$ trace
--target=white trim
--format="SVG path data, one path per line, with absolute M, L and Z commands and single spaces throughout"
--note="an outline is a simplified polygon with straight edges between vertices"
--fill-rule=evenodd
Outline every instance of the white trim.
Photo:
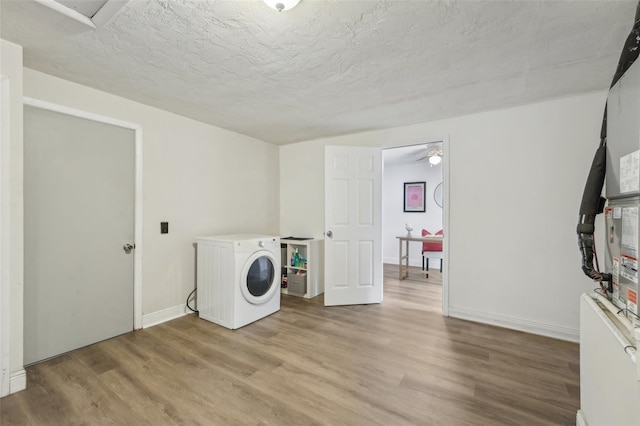
M 101 27 L 105 25 L 113 19 L 130 0 L 108 0 L 94 15 L 91 20 L 96 27 Z
M 168 308 L 148 314 L 144 314 L 142 324 L 143 328 L 147 328 L 193 313 L 192 311 L 188 310 L 185 304 L 181 304 L 173 307 Z
M 577 412 L 576 417 L 576 426 L 588 426 L 588 424 L 584 415 L 584 413 L 580 408 Z
M 139 125 L 135 130 L 135 202 L 134 235 L 135 247 L 134 254 L 134 329 L 139 329 L 143 327 L 142 314 L 142 283 L 143 279 L 142 270 L 143 212 L 143 129 Z
M 52 111 L 98 122 L 124 128 L 135 130 L 142 129 L 142 126 L 137 124 L 128 122 L 121 120 L 68 107 L 46 101 L 44 101 L 29 97 L 23 97 L 23 104 Z
M 483 312 L 465 308 L 454 307 L 450 307 L 449 314 L 452 317 L 483 323 L 525 332 L 554 338 L 577 343 L 579 342 L 579 329 L 575 329 L 564 327 L 513 317 Z
M 449 248 L 450 234 L 450 211 L 449 207 L 450 193 L 450 171 L 450 163 L 449 134 L 446 137 L 442 138 L 443 148 L 443 213 L 442 217 L 443 223 L 443 252 L 442 267 L 442 316 L 449 316 L 451 311 L 449 297 L 449 278 L 450 252 Z
M 11 266 L 10 259 L 10 189 L 9 185 L 10 153 L 10 79 L 0 75 L 0 200 L 0 397 L 10 394 L 10 342 L 9 338 L 10 330 L 9 326 L 11 306 L 9 302 L 10 292 L 10 270 Z
M 9 393 L 12 394 L 26 389 L 27 385 L 27 377 L 25 368 L 15 372 L 10 375 L 10 384 L 9 389 L 10 387 Z
M 143 141 L 142 134 L 142 126 L 138 124 L 128 122 L 60 105 L 24 96 L 23 101 L 24 105 L 27 105 L 98 122 L 128 129 L 134 130 L 135 136 L 135 172 L 134 217 L 134 242 L 135 246 L 134 255 L 134 311 L 133 328 L 137 329 L 141 328 L 143 323 L 142 318 L 142 233 L 143 220 L 142 213 L 142 181 L 143 177 L 142 164 Z
M 66 16 L 94 30 L 97 29 L 91 19 L 80 13 L 54 0 L 34 0 L 38 3 L 56 12 Z

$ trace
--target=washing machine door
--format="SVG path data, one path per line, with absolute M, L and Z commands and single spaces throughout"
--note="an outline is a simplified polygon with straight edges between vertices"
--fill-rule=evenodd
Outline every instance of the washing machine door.
M 270 300 L 280 289 L 279 277 L 278 272 L 280 267 L 279 263 L 270 251 L 262 250 L 254 253 L 249 257 L 244 266 L 240 278 L 240 283 L 242 294 L 247 301 L 253 304 L 261 304 Z

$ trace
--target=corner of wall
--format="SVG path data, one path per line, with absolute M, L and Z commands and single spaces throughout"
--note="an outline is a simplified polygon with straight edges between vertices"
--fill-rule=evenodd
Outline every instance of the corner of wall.
M 8 199 L 2 205 L 1 217 L 8 218 L 8 240 L 5 240 L 10 258 L 7 284 L 9 296 L 8 328 L 9 334 L 8 344 L 10 383 L 10 393 L 26 388 L 26 374 L 23 367 L 23 256 L 22 252 L 23 242 L 23 200 L 22 196 L 23 176 L 22 164 L 23 160 L 23 50 L 22 46 L 0 39 L 0 74 L 10 80 L 9 115 L 9 141 L 2 140 L 3 148 L 8 148 L 9 156 L 8 170 L 4 171 L 9 178 Z

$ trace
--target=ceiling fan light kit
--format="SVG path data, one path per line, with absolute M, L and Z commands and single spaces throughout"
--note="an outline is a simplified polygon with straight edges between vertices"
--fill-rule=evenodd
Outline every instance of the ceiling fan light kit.
M 431 156 L 430 156 L 428 160 L 431 165 L 436 165 L 440 163 L 442 159 L 440 155 L 436 154 Z
M 415 161 L 420 161 L 427 160 L 432 167 L 441 163 L 443 156 L 443 150 L 442 143 L 441 142 L 437 143 L 431 143 L 427 144 L 427 148 L 425 153 L 419 158 Z
M 266 4 L 271 8 L 280 12 L 284 10 L 289 10 L 296 6 L 301 0 L 263 0 L 265 4 Z

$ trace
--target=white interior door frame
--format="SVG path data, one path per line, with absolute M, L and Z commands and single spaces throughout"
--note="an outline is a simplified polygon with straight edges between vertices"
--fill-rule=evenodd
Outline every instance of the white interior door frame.
M 443 177 L 443 214 L 442 216 L 444 237 L 443 238 L 443 254 L 442 285 L 442 314 L 449 317 L 449 267 L 450 263 L 449 258 L 450 217 L 449 200 L 449 175 L 450 166 L 449 143 L 449 135 L 438 138 L 429 138 L 428 143 L 422 140 L 418 142 L 414 141 L 400 145 L 395 145 L 382 148 L 382 150 L 400 148 L 406 146 L 442 142 L 443 146 L 442 179 Z
M 450 254 L 449 244 L 450 236 L 450 211 L 449 206 L 450 176 L 449 172 L 450 168 L 450 161 L 449 136 L 441 138 L 443 145 L 443 226 L 444 237 L 443 240 L 443 254 L 442 291 L 442 314 L 449 317 L 449 284 Z
M 10 211 L 9 187 L 10 119 L 9 115 L 10 109 L 10 79 L 4 76 L 0 76 L 0 196 L 0 397 L 8 395 L 10 391 L 9 324 L 10 317 L 9 313 L 10 277 L 9 271 L 10 267 L 10 234 L 9 209 Z
M 123 128 L 133 130 L 135 135 L 135 185 L 134 226 L 134 242 L 135 246 L 134 255 L 134 329 L 142 329 L 142 225 L 143 221 L 142 210 L 142 177 L 143 179 L 142 164 L 143 129 L 141 125 L 103 116 L 32 98 L 24 97 L 22 102 L 26 105 L 93 121 Z

